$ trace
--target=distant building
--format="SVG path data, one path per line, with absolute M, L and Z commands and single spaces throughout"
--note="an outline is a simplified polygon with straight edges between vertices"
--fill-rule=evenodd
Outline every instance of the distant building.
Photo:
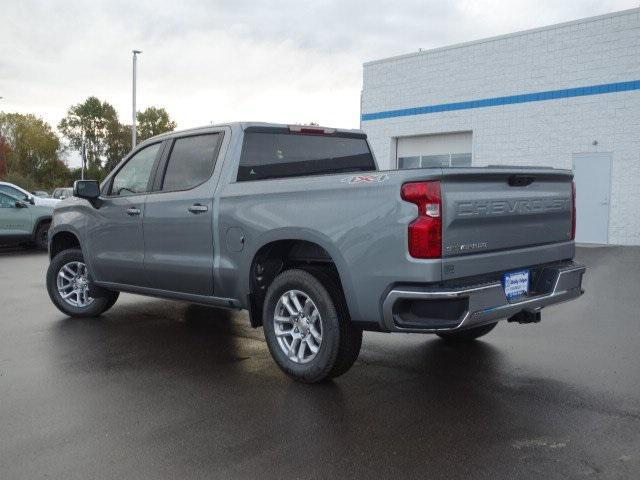
M 578 200 L 577 240 L 591 243 L 640 245 L 640 8 L 624 11 L 437 49 L 364 63 L 361 126 L 367 133 L 381 168 L 413 168 L 439 166 L 483 166 L 491 164 L 534 165 L 574 169 Z

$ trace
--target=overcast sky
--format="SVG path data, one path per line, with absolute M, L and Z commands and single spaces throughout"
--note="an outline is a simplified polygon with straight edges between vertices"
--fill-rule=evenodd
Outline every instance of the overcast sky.
M 517 31 L 638 6 L 638 0 L 509 0 L 309 1 L 177 1 L 53 1 L 3 0 L 1 9 L 0 52 L 0 110 L 38 114 L 55 126 L 70 106 L 93 94 L 115 105 L 122 121 L 131 122 L 131 49 L 144 50 L 139 60 L 138 109 L 153 105 L 165 107 L 181 128 L 234 120 L 257 120 L 290 123 L 315 121 L 327 126 L 359 127 L 359 105 L 363 62 L 370 60 Z

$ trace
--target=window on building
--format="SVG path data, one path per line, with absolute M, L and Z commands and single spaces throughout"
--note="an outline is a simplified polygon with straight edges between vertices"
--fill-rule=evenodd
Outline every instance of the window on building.
M 429 155 L 402 157 L 398 157 L 398 169 L 429 168 L 465 167 L 470 167 L 472 164 L 472 158 L 471 153 L 465 153 L 463 154 Z
M 396 150 L 397 158 L 397 165 L 399 169 L 418 168 L 438 168 L 461 167 L 470 167 L 472 163 L 472 132 L 453 132 L 448 133 L 420 135 L 397 138 Z
M 409 169 L 420 168 L 421 164 L 420 156 L 410 156 L 408 157 L 400 157 L 398 160 L 398 169 Z

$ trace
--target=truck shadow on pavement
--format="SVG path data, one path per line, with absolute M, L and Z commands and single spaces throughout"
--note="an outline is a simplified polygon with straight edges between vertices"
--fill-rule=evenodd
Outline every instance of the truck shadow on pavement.
M 47 255 L 47 252 L 43 250 L 39 250 L 33 247 L 26 246 L 4 245 L 0 245 L 0 257 L 5 256 L 43 256 Z

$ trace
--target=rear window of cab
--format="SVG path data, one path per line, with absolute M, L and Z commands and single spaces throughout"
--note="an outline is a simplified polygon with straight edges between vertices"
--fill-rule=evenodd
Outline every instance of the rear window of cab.
M 318 175 L 336 173 L 372 171 L 376 170 L 375 162 L 365 138 L 344 136 L 265 132 L 255 132 L 247 131 L 245 135 L 243 149 L 236 181 L 249 181 L 278 178 Z

